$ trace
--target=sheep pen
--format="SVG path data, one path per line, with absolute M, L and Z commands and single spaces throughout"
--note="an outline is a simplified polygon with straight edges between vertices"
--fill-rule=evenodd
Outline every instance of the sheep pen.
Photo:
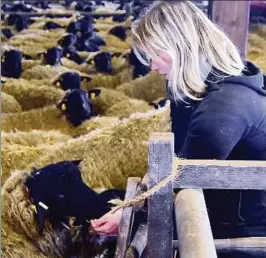
M 131 33 L 128 29 L 134 19 L 133 15 L 126 17 L 119 22 L 111 17 L 90 20 L 72 10 L 70 17 L 56 17 L 61 10 L 49 10 L 55 13 L 49 17 L 45 15 L 27 21 L 24 29 L 20 32 L 16 30 L 16 24 L 8 25 L 7 19 L 1 22 L 4 28 L 10 28 L 15 35 L 9 38 L 2 36 L 4 44 L 1 48 L 3 55 L 6 49 L 16 49 L 22 53 L 21 74 L 18 78 L 12 77 L 5 79 L 1 86 L 1 110 L 2 172 L 1 176 L 2 220 L 2 258 L 19 258 L 23 257 L 34 258 L 64 258 L 73 228 L 60 230 L 53 229 L 50 222 L 46 219 L 44 234 L 40 235 L 38 231 L 35 208 L 32 204 L 24 184 L 26 179 L 34 170 L 57 162 L 69 160 L 81 160 L 79 166 L 82 178 L 86 185 L 94 189 L 125 189 L 128 177 L 142 177 L 146 174 L 148 166 L 148 135 L 153 132 L 171 132 L 170 100 L 156 109 L 151 103 L 167 97 L 166 77 L 153 71 L 134 79 L 134 67 L 126 56 L 132 49 Z M 67 72 L 79 73 L 81 80 L 77 85 L 88 94 L 89 105 L 94 113 L 91 117 L 84 119 L 80 125 L 73 125 L 66 115 L 66 111 L 71 108 L 75 111 L 76 102 L 71 103 L 70 107 L 66 105 L 59 106 L 68 92 L 59 87 L 57 83 L 61 75 Z M 266 25 L 253 26 L 249 33 L 247 57 L 266 72 Z M 107 52 L 112 56 L 110 65 L 111 71 L 98 72 L 93 57 L 102 52 Z M 53 64 L 46 64 L 43 57 L 49 48 L 57 47 L 63 53 L 47 57 Z M 123 40 L 117 35 L 110 34 L 110 30 L 120 25 L 125 28 L 127 38 Z M 58 41 L 65 35 L 70 33 L 76 36 L 74 42 L 67 42 L 67 46 L 61 46 Z M 73 56 L 67 53 L 72 50 Z M 52 28 L 45 28 L 47 24 Z M 75 257 L 86 258 L 81 255 Z M 105 43 L 99 44 L 102 39 Z

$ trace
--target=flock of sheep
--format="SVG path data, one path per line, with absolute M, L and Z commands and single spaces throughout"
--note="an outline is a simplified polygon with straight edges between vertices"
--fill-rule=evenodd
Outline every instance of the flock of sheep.
M 2 25 L 1 45 L 2 55 L 1 63 L 2 143 L 1 153 L 2 157 L 2 257 L 20 258 L 53 257 L 112 257 L 116 240 L 111 237 L 88 235 L 87 240 L 80 240 L 80 229 L 71 224 L 71 218 L 76 217 L 78 212 L 85 213 L 88 220 L 96 210 L 100 216 L 101 192 L 110 198 L 115 196 L 104 190 L 109 189 L 114 192 L 124 190 L 129 176 L 144 176 L 147 168 L 147 142 L 150 132 L 159 131 L 170 131 L 169 101 L 158 102 L 166 97 L 166 89 L 164 77 L 154 73 L 140 63 L 133 53 L 130 32 L 130 25 L 134 17 L 125 14 L 119 17 L 93 18 L 73 12 L 67 17 L 57 17 L 58 9 L 48 9 L 53 15 L 43 15 L 33 18 L 12 14 L 5 16 Z M 79 184 L 79 188 L 70 197 L 70 203 L 75 198 L 79 199 L 74 205 L 72 210 L 65 211 L 63 228 L 52 223 L 56 206 L 51 200 L 43 197 L 42 202 L 36 202 L 40 195 L 50 196 L 54 191 L 64 190 L 64 195 Z M 123 10 L 116 10 L 109 6 L 89 5 L 97 12 L 123 12 Z M 59 181 L 66 177 L 65 166 L 69 166 L 70 175 L 77 173 L 70 181 Z M 28 179 L 38 178 L 26 187 Z M 83 11 L 89 6 L 80 4 L 79 8 Z M 47 208 L 47 217 L 41 217 Z M 82 196 L 79 189 L 86 189 Z M 77 206 L 79 201 L 86 207 Z M 70 207 L 69 202 L 61 209 Z M 60 168 L 64 172 L 60 178 Z M 60 189 L 67 184 L 68 188 Z
M 18 4 L 15 10 L 45 13 L 33 18 L 13 14 L 2 16 L 1 45 L 1 116 L 2 168 L 1 173 L 2 197 L 2 257 L 22 258 L 71 257 L 112 257 L 115 245 L 115 238 L 90 235 L 84 240 L 79 227 L 74 226 L 72 220 L 81 211 L 88 217 L 99 216 L 103 196 L 104 190 L 112 188 L 114 192 L 125 189 L 128 176 L 143 176 L 147 169 L 147 142 L 150 132 L 159 132 L 170 131 L 171 127 L 169 102 L 165 101 L 166 89 L 164 77 L 152 72 L 138 61 L 132 50 L 130 25 L 134 17 L 127 14 L 127 5 L 118 6 L 92 2 L 88 3 L 80 2 L 71 7 L 79 11 L 123 13 L 121 16 L 92 18 L 70 9 L 55 9 L 44 6 Z M 259 35 L 252 32 L 250 37 L 249 56 L 265 70 L 265 42 L 261 36 L 266 34 L 262 28 Z M 63 227 L 56 227 L 52 220 L 57 204 L 52 193 L 59 195 L 59 189 L 69 194 L 69 189 L 77 189 L 69 197 L 71 202 L 76 197 L 73 211 L 69 202 L 60 208 L 65 209 L 62 219 Z M 4 5 L 6 11 L 14 11 L 15 7 Z M 42 197 L 41 201 L 36 202 L 40 193 L 51 198 Z M 67 17 L 57 17 L 64 12 L 69 13 Z M 134 11 L 141 9 L 141 4 L 136 4 Z M 91 213 L 98 210 L 97 216 Z

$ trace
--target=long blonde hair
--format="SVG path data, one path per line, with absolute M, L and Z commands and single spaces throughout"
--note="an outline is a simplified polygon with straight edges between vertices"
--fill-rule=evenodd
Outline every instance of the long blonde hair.
M 222 79 L 226 76 L 235 76 L 240 75 L 244 68 L 244 64 L 237 48 L 221 29 L 218 28 L 196 5 L 189 1 L 155 1 L 132 25 L 133 50 L 143 64 L 149 65 L 150 60 L 154 58 L 163 62 L 158 55 L 159 51 L 164 51 L 173 58 L 172 67 L 169 77 L 169 89 L 175 99 L 181 99 L 183 95 L 198 101 L 205 91 L 207 86 L 204 81 L 201 75 L 202 68 L 201 65 L 201 56 L 205 57 L 210 67 L 215 68 L 223 73 L 216 73 L 212 70 L 218 80 Z

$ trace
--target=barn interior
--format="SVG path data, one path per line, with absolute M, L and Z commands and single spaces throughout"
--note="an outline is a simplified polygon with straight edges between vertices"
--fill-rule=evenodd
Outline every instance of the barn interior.
M 171 132 L 170 102 L 167 97 L 165 77 L 155 72 L 140 62 L 132 49 L 131 25 L 152 1 L 136 0 L 91 1 L 87 0 L 30 0 L 26 1 L 1 1 L 1 189 L 2 212 L 1 217 L 1 258 L 93 258 L 115 257 L 117 238 L 113 236 L 105 236 L 97 235 L 90 231 L 90 219 L 98 218 L 110 209 L 109 200 L 116 198 L 123 199 L 128 177 L 142 177 L 146 174 L 148 165 L 148 139 L 151 132 Z M 251 60 L 266 73 L 266 7 L 257 6 L 255 2 L 250 7 L 247 43 L 247 59 Z M 192 1 L 210 17 L 212 12 L 212 1 Z M 53 200 L 55 194 L 61 201 Z M 60 198 L 67 200 L 62 203 Z

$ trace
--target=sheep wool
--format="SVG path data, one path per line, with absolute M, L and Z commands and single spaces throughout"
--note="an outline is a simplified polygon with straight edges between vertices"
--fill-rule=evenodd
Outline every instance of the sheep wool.
M 2 250 L 1 257 L 4 258 L 20 258 L 24 257 L 31 258 L 48 258 L 48 256 L 43 255 L 45 254 L 40 253 L 40 251 L 25 235 L 17 233 L 13 228 L 13 227 L 9 225 L 8 220 L 7 222 L 5 218 L 1 218 L 1 238 Z
M 57 142 L 62 142 L 71 139 L 71 135 L 64 134 L 56 130 L 45 131 L 39 130 L 33 130 L 29 132 L 23 132 L 19 131 L 14 133 L 13 132 L 9 133 L 2 132 L 1 135 L 1 143 L 3 148 L 7 145 L 11 145 L 16 144 L 24 146 L 33 147 L 35 147 L 42 144 L 53 144 Z
M 20 105 L 16 99 L 13 96 L 6 93 L 2 91 L 1 94 L 1 113 L 15 113 L 23 111 Z
M 24 252 L 30 255 L 26 257 L 40 257 L 52 257 L 57 258 L 62 257 L 65 249 L 65 242 L 67 234 L 66 230 L 58 231 L 54 231 L 48 221 L 47 221 L 45 230 L 43 236 L 39 236 L 35 215 L 35 210 L 29 201 L 27 192 L 24 186 L 24 181 L 28 173 L 21 171 L 15 171 L 6 182 L 2 189 L 2 217 L 7 222 L 4 230 L 7 236 L 12 232 L 11 240 L 9 237 L 4 240 L 4 248 L 8 250 L 7 252 L 12 255 L 18 253 L 17 258 L 25 257 L 18 254 L 25 249 L 28 249 Z M 12 240 L 18 244 L 14 250 L 7 248 L 12 244 Z M 35 247 L 36 247 L 39 255 L 35 256 Z M 26 238 L 29 241 L 22 241 Z M 35 243 L 33 247 L 31 243 Z M 10 257 L 17 257 L 15 256 L 7 256 Z
M 62 89 L 58 89 L 54 87 L 44 85 L 36 87 L 36 86 L 31 84 L 26 81 L 19 81 L 22 83 L 17 84 L 15 79 L 6 83 L 2 90 L 2 91 L 15 97 L 21 106 L 23 111 L 39 108 L 50 105 L 58 103 L 62 99 L 64 98 L 65 93 Z
M 108 116 L 116 116 L 121 119 L 124 118 L 128 117 L 132 114 L 137 112 L 141 112 L 143 113 L 148 111 L 152 109 L 153 107 L 146 102 L 141 100 L 133 99 L 129 99 L 120 102 L 114 105 L 105 112 L 105 115 Z
M 24 60 L 23 58 L 22 63 L 22 67 L 23 71 L 27 70 L 28 69 L 35 67 L 33 66 L 41 65 L 42 61 L 41 63 L 41 60 Z
M 27 70 L 22 73 L 21 78 L 28 79 L 26 80 L 39 79 L 51 79 L 60 73 L 69 71 L 70 69 L 67 68 L 63 66 L 59 66 L 43 65 L 39 65 Z
M 89 74 L 89 78 L 90 77 L 93 79 L 85 84 L 84 85 L 84 89 L 90 90 L 91 89 L 98 87 L 100 87 L 112 89 L 116 88 L 117 86 L 126 82 L 130 82 L 131 81 L 133 76 L 132 73 L 132 69 L 130 68 L 127 68 L 123 69 L 118 73 L 113 75 L 105 74 Z
M 32 130 L 45 130 L 47 131 L 56 129 L 62 133 L 75 137 L 88 133 L 92 131 L 96 128 L 103 128 L 112 124 L 117 121 L 117 117 L 94 117 L 90 119 L 83 122 L 80 126 L 76 127 L 71 124 L 62 114 L 55 106 L 47 106 L 49 107 L 40 108 L 22 112 L 18 114 L 2 114 L 2 132 L 14 132 L 18 131 L 29 132 Z
M 148 150 L 147 141 L 151 132 L 159 132 L 170 131 L 170 105 L 169 102 L 165 106 L 157 110 L 152 110 L 145 113 L 136 113 L 127 118 L 120 121 L 112 126 L 96 130 L 88 134 L 72 140 L 67 141 L 63 146 L 52 148 L 47 155 L 43 156 L 36 160 L 25 169 L 33 167 L 42 167 L 49 164 L 65 160 L 79 159 L 83 160 L 80 165 L 82 172 L 82 176 L 85 182 L 92 188 L 112 188 L 125 189 L 128 176 L 134 176 L 143 177 L 147 170 Z
M 41 146 L 35 147 L 31 147 L 23 146 L 18 149 L 14 150 L 11 149 L 7 147 L 8 148 L 2 147 L 1 150 L 1 164 L 2 170 L 1 181 L 2 185 L 5 181 L 10 175 L 11 171 L 15 170 L 19 170 L 23 169 L 31 163 L 38 158 L 43 155 L 48 154 L 49 149 L 50 145 L 43 145 Z
M 116 90 L 122 92 L 126 95 L 132 98 L 141 99 L 150 102 L 162 97 L 166 96 L 166 81 L 164 76 L 159 74 L 155 72 L 151 72 L 145 76 L 137 78 L 127 83 L 122 84 L 117 87 Z

